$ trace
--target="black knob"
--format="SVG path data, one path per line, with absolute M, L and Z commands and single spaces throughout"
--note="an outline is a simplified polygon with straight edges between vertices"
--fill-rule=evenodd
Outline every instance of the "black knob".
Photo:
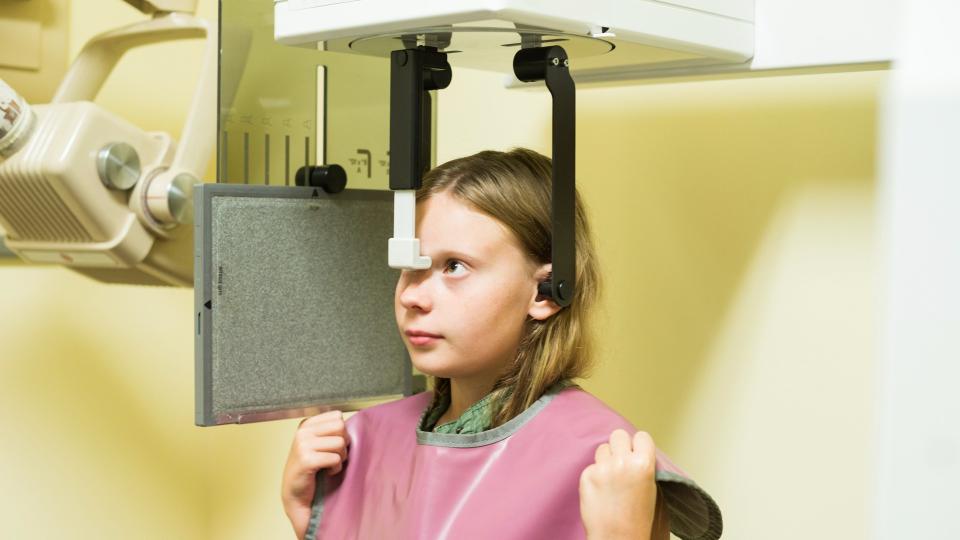
M 329 194 L 335 194 L 344 190 L 347 182 L 347 176 L 345 170 L 340 166 L 336 164 L 331 165 L 309 166 L 300 167 L 295 176 L 295 181 L 297 186 L 319 187 L 325 192 Z

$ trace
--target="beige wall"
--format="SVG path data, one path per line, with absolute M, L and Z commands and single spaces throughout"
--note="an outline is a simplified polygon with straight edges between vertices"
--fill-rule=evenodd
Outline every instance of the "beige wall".
M 660 445 L 715 495 L 725 512 L 728 539 L 817 538 L 865 538 L 871 432 L 874 241 L 874 152 L 876 95 L 885 75 L 867 72 L 580 89 L 578 179 L 591 211 L 606 278 L 601 330 L 604 359 L 587 386 L 655 437 Z M 279 538 L 289 533 L 277 499 L 280 471 L 295 421 L 204 429 L 193 427 L 192 291 L 101 285 L 59 268 L 0 266 L 0 537 L 47 538 L 67 530 L 70 538 Z M 462 69 L 440 99 L 438 157 L 443 160 L 478 150 L 522 145 L 549 152 L 549 96 L 541 91 L 503 91 L 498 77 Z M 125 60 L 98 100 L 144 127 L 178 132 L 198 64 L 188 44 Z M 72 58 L 88 35 L 139 16 L 118 0 L 72 2 L 69 47 Z M 216 2 L 201 0 L 201 13 L 212 14 Z
M 68 0 L 6 0 L 0 4 L 0 57 L 12 60 L 16 68 L 0 60 L 0 77 L 24 96 L 29 95 L 38 102 L 48 102 L 53 96 L 57 84 L 66 70 L 68 59 L 67 39 L 69 34 L 70 18 Z M 16 41 L 25 40 L 25 44 Z
M 579 177 L 593 210 L 608 280 L 605 333 L 608 357 L 590 386 L 641 426 L 648 427 L 662 446 L 714 493 L 724 508 L 729 538 L 807 539 L 821 537 L 826 524 L 832 538 L 865 538 L 871 415 L 874 246 L 874 102 L 882 74 L 862 73 L 666 85 L 583 92 L 580 113 L 584 125 Z
M 25 266 L 7 262 L 0 266 L 0 507 L 0 538 L 49 538 L 61 536 L 78 539 L 149 538 L 164 539 L 283 538 L 289 529 L 278 502 L 279 475 L 295 421 L 254 426 L 201 429 L 193 426 L 193 393 L 192 290 L 104 285 L 59 268 Z M 179 135 L 199 69 L 200 41 L 158 45 L 125 55 L 97 98 L 98 103 L 145 128 Z M 56 16 L 70 21 L 62 31 L 63 55 L 74 58 L 86 40 L 103 31 L 145 18 L 120 0 L 78 0 L 62 5 Z M 41 104 L 53 94 L 48 82 L 38 89 L 16 85 L 28 100 Z M 200 0 L 199 14 L 215 18 L 216 1 Z

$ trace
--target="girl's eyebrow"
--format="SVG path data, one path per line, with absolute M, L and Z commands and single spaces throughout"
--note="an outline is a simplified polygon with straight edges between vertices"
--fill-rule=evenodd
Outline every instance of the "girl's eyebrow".
M 445 261 L 451 259 L 457 259 L 471 264 L 479 260 L 477 256 L 462 251 L 445 249 L 429 254 L 432 259 Z

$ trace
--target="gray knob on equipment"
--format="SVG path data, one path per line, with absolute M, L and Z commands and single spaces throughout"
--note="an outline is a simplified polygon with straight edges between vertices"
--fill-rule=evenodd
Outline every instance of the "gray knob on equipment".
M 105 146 L 97 153 L 97 170 L 100 178 L 104 185 L 110 189 L 119 190 L 128 190 L 135 186 L 141 175 L 141 170 L 139 157 L 136 151 L 131 145 L 121 142 L 115 142 Z
M 193 190 L 194 184 L 198 183 L 198 179 L 191 174 L 183 172 L 174 177 L 168 191 L 168 203 L 170 212 L 177 223 L 186 224 L 192 224 L 194 213 L 193 202 Z

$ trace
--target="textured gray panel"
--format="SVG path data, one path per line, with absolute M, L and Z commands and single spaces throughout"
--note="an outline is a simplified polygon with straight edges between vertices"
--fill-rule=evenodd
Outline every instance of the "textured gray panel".
M 240 421 L 245 414 L 304 409 L 318 405 L 365 400 L 410 393 L 411 366 L 393 317 L 393 293 L 398 271 L 387 267 L 386 243 L 392 232 L 392 196 L 390 192 L 349 190 L 338 195 L 310 197 L 314 190 L 306 188 L 204 185 L 197 196 L 198 228 L 204 229 L 199 245 L 197 305 L 198 321 L 197 424 L 206 425 Z

